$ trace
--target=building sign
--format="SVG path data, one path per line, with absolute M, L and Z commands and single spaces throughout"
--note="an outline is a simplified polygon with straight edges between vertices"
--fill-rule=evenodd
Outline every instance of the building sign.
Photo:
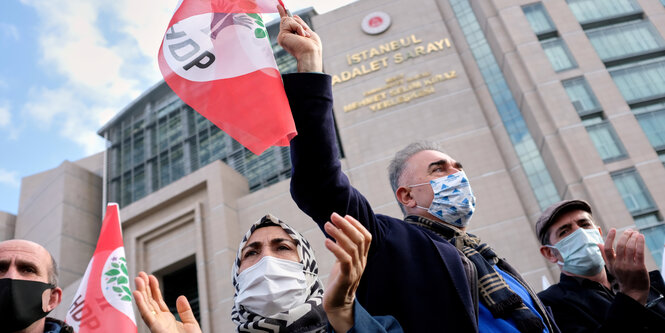
M 369 14 L 364 17 L 361 23 L 361 27 L 364 32 L 368 34 L 373 35 L 379 34 L 384 32 L 390 27 L 391 23 L 391 18 L 387 13 L 378 11 L 379 12 L 373 12 Z
M 363 93 L 364 98 L 360 100 L 350 103 L 344 106 L 344 111 L 349 112 L 367 106 L 373 111 L 378 111 L 416 99 L 424 97 L 435 93 L 435 85 L 448 80 L 456 78 L 457 74 L 455 69 L 447 72 L 438 74 L 433 74 L 429 72 L 424 72 L 409 76 L 401 74 L 386 79 L 384 85 L 367 91 Z
M 397 39 L 354 53 L 346 55 L 346 63 L 352 67 L 340 73 L 332 75 L 332 84 L 334 85 L 346 82 L 360 76 L 363 76 L 380 70 L 387 67 L 392 63 L 397 65 L 402 64 L 411 59 L 431 55 L 429 54 L 438 53 L 452 47 L 451 41 L 447 38 L 429 41 L 424 41 L 416 36 L 414 33 L 409 36 Z

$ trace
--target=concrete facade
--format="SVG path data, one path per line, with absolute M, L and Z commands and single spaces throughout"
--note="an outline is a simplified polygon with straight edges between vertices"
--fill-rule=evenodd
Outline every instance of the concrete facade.
M 395 152 L 416 139 L 438 142 L 445 151 L 463 164 L 477 198 L 477 210 L 468 228 L 515 266 L 535 289 L 540 290 L 542 275 L 556 283 L 560 270 L 543 259 L 533 229 L 541 210 L 523 163 L 492 95 L 494 88 L 487 83 L 462 27 L 450 0 L 362 0 L 315 18 L 311 22 L 324 43 L 324 71 L 334 76 L 335 120 L 345 156 L 341 165 L 355 187 L 368 198 L 376 213 L 402 216 L 388 182 L 387 167 Z M 595 218 L 605 232 L 612 227 L 623 229 L 637 226 L 611 176 L 617 172 L 633 168 L 641 176 L 662 222 L 665 205 L 665 168 L 625 100 L 565 0 L 541 1 L 579 66 L 555 73 L 521 8 L 535 2 L 530 0 L 469 1 L 484 36 L 526 124 L 560 199 L 579 198 L 591 202 Z M 161 276 L 187 264 L 196 263 L 201 325 L 205 332 L 234 332 L 230 316 L 233 294 L 231 270 L 239 242 L 251 224 L 267 213 L 277 216 L 304 234 L 314 247 L 324 281 L 331 268 L 334 258 L 324 247 L 323 236 L 317 226 L 296 207 L 289 194 L 289 179 L 252 192 L 243 176 L 221 161 L 215 161 L 121 209 L 124 243 L 131 276 L 143 271 Z M 63 317 L 94 249 L 100 227 L 102 203 L 102 153 L 77 162 L 65 162 L 56 168 L 23 179 L 18 217 L 0 212 L 0 239 L 25 238 L 44 244 L 59 262 L 64 293 L 63 303 L 53 315 Z M 626 151 L 628 157 L 604 163 L 560 81 L 582 76 L 586 79 Z M 393 20 L 387 31 L 377 35 L 368 35 L 359 28 L 364 16 L 377 11 L 386 12 Z M 665 8 L 656 1 L 637 0 L 646 18 L 665 36 Z M 648 269 L 657 268 L 652 256 L 647 257 Z M 141 322 L 140 332 L 148 332 Z

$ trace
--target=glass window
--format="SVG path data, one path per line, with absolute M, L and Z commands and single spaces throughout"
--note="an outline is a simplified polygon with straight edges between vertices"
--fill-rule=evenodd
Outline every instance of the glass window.
M 198 157 L 199 155 L 199 166 L 205 166 L 211 162 L 211 156 L 209 144 L 208 130 L 203 131 L 199 132 L 198 141 L 199 139 Z
M 612 78 L 625 99 L 629 104 L 657 98 L 665 95 L 665 59 L 660 58 L 656 60 L 645 61 L 622 66 L 618 69 L 610 71 Z
M 165 186 L 169 184 L 171 180 L 170 175 L 170 165 L 169 161 L 168 152 L 167 152 L 160 155 L 159 171 L 160 187 L 160 188 Z
M 138 166 L 134 171 L 134 191 L 132 201 L 135 201 L 145 196 L 146 195 L 145 176 L 144 166 Z
M 612 178 L 627 208 L 631 214 L 635 215 L 656 209 L 652 199 L 641 178 L 635 169 L 612 174 Z
M 665 150 L 663 151 L 658 152 L 658 154 L 659 158 L 664 165 L 665 165 Z
M 665 242 L 665 223 L 659 220 L 657 211 L 656 213 L 645 215 L 634 219 L 635 223 L 639 230 L 645 237 L 646 244 L 657 264 L 662 262 L 663 251 Z
M 577 65 L 564 42 L 561 38 L 554 38 L 542 41 L 541 40 L 541 45 L 553 68 L 557 72 L 563 71 L 569 69 L 576 68 Z
M 579 115 L 584 115 L 595 112 L 600 111 L 600 106 L 595 96 L 589 86 L 584 77 L 579 77 L 563 81 L 562 83 L 572 103 Z
M 581 23 L 585 23 L 629 15 L 641 12 L 641 9 L 637 3 L 633 0 L 567 0 L 570 8 L 577 19 Z
M 169 115 L 168 130 L 168 142 L 171 144 L 181 141 L 183 138 L 183 126 L 179 112 L 176 112 Z
M 122 178 L 121 200 L 121 206 L 125 206 L 131 203 L 132 201 L 132 182 L 131 173 L 126 173 Z
M 637 114 L 636 117 L 651 144 L 656 150 L 665 149 L 665 109 L 662 110 L 644 113 Z
M 215 126 L 210 128 L 210 143 L 209 141 L 210 147 L 211 161 L 219 159 L 223 157 L 225 150 L 225 136 L 223 132 Z M 243 148 L 238 147 L 242 150 Z
M 612 126 L 609 122 L 605 121 L 594 125 L 587 126 L 586 128 L 588 133 L 602 160 L 606 163 L 627 157 L 625 151 Z
M 131 169 L 133 165 L 132 163 L 131 146 L 131 141 L 132 140 L 128 139 L 123 142 L 120 152 L 121 152 L 122 173 Z
M 159 148 L 159 152 L 161 152 L 168 148 L 169 144 L 168 137 L 168 121 L 167 117 L 162 117 L 164 118 L 159 119 L 158 126 L 158 136 Z
M 492 52 L 468 0 L 451 0 L 450 3 L 468 44 L 475 46 L 471 48 L 472 54 L 488 87 L 490 94 L 508 134 L 539 205 L 543 209 L 560 200 L 557 190 L 539 152 L 518 106 L 514 99 L 500 68 Z
M 587 31 L 587 35 L 591 43 L 602 60 L 606 61 L 618 59 L 641 54 L 662 49 L 665 45 L 663 40 L 650 22 L 642 20 L 609 26 Z
M 533 30 L 536 35 L 555 31 L 556 29 L 547 12 L 545 8 L 541 2 L 540 2 L 529 5 L 526 5 L 522 7 L 524 13 Z
M 133 144 L 133 161 L 134 165 L 137 165 L 144 162 L 144 133 L 141 129 L 134 137 Z
M 170 154 L 171 172 L 171 180 L 172 182 L 181 178 L 184 176 L 184 165 L 183 146 L 179 145 L 172 149 Z

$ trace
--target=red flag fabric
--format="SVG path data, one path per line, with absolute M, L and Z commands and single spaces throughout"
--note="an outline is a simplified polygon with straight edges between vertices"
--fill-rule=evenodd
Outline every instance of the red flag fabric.
M 108 203 L 96 249 L 82 279 L 72 304 L 68 310 L 65 319 L 66 323 L 73 327 L 75 332 L 82 333 L 137 333 L 137 327 L 132 305 L 132 298 L 121 230 L 118 205 L 114 203 Z
M 272 51 L 265 26 L 260 13 L 276 13 L 277 0 L 181 0 L 169 24 L 161 45 L 158 56 L 159 67 L 166 82 L 183 101 L 254 153 L 259 154 L 272 145 L 287 146 L 296 133 L 295 127 L 279 72 Z

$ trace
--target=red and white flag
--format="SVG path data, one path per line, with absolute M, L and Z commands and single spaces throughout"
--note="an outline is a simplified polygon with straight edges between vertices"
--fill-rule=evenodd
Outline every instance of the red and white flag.
M 82 333 L 92 333 L 115 332 L 122 333 L 137 332 L 137 326 L 132 305 L 132 295 L 130 287 L 119 216 L 119 209 L 117 203 L 108 203 L 96 249 L 83 277 L 72 304 L 68 310 L 65 319 L 66 323 L 73 327 L 75 332 Z
M 276 13 L 278 0 L 181 0 L 176 9 L 165 34 L 158 55 L 159 67 L 166 82 L 183 101 L 254 153 L 259 154 L 272 145 L 288 146 L 290 139 L 296 135 L 295 125 L 292 116 L 261 13 Z

